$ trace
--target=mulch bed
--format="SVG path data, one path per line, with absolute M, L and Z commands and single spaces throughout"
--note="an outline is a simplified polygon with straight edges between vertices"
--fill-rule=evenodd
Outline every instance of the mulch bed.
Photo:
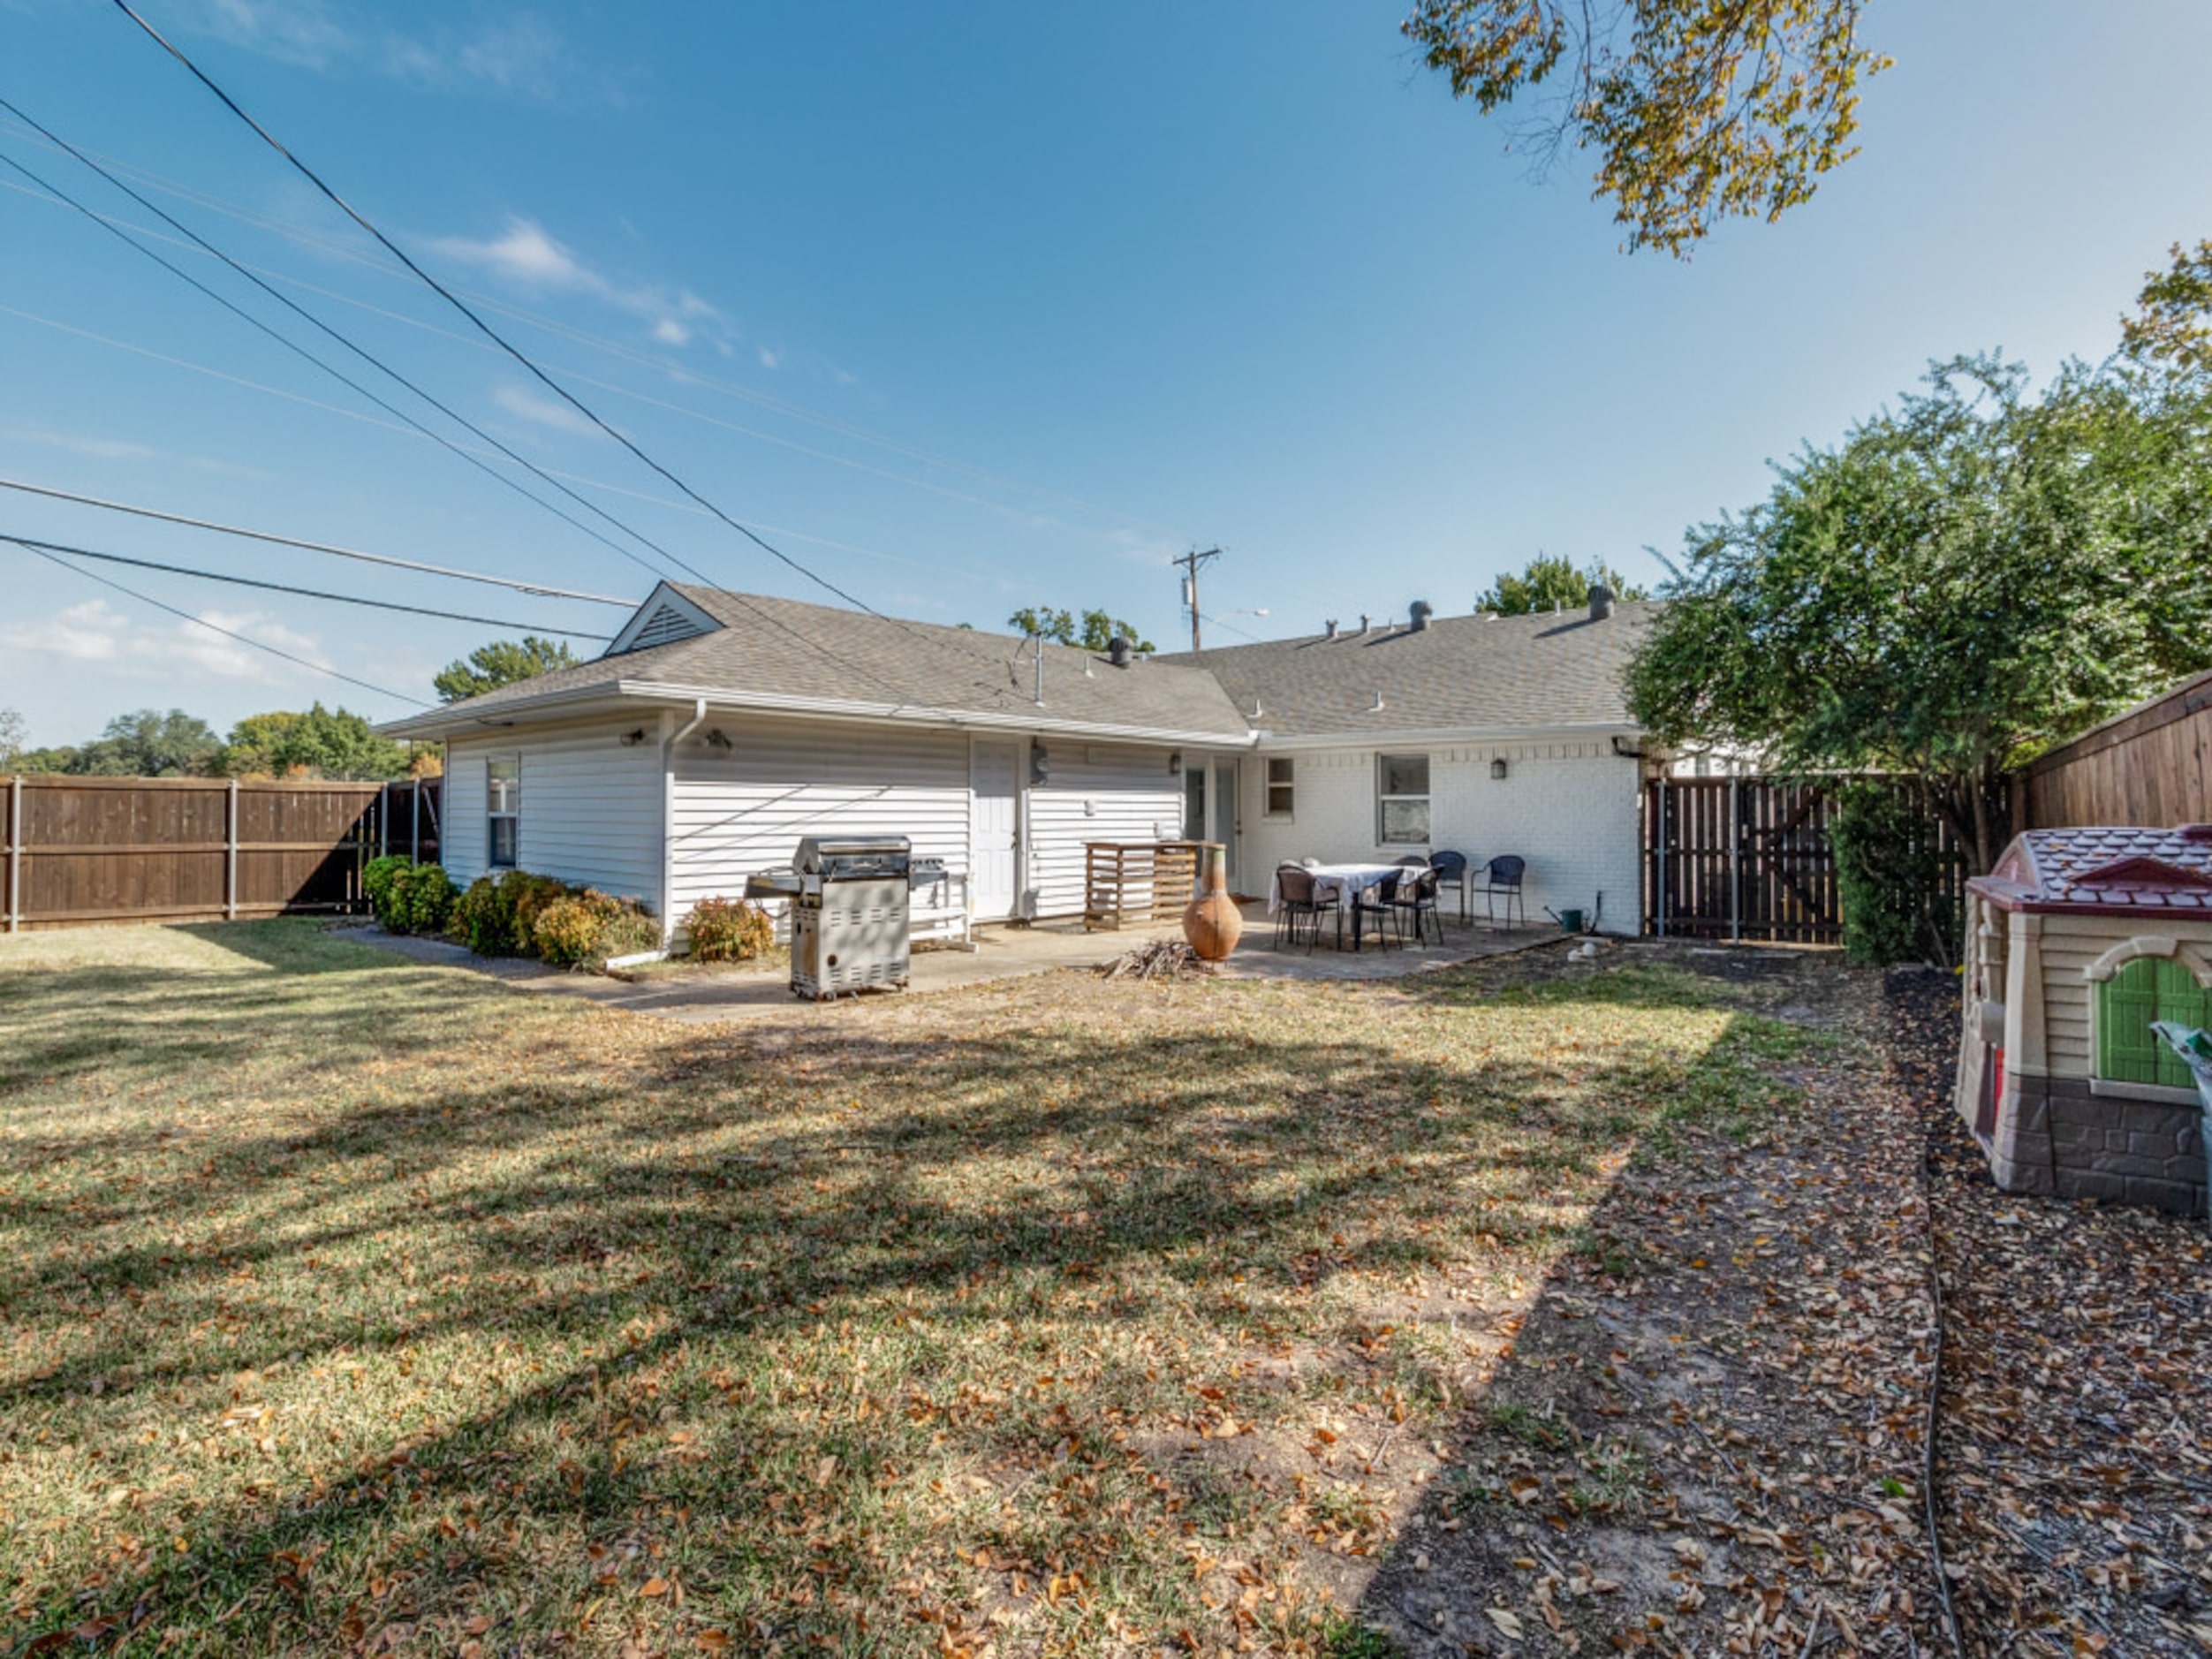
M 1948 1104 L 1958 1037 L 1957 990 L 1948 979 L 1893 976 L 1889 986 L 1898 1056 L 1931 1132 L 1932 1179 L 1947 1316 L 1938 1487 L 1943 1534 L 1970 1654 L 1996 1655 L 2201 1655 L 2212 1650 L 2212 1283 L 2206 1220 L 2008 1194 L 1996 1189 L 1973 1141 Z

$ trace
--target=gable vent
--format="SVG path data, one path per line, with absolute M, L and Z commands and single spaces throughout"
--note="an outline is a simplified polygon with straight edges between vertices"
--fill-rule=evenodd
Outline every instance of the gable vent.
M 693 617 L 672 605 L 663 602 L 647 617 L 632 639 L 627 648 L 631 650 L 642 650 L 699 635 L 704 631 Z

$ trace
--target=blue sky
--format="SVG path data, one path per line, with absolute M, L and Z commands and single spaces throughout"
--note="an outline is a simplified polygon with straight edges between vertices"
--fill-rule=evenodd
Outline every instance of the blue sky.
M 1686 526 L 1763 494 L 1768 458 L 1836 437 L 1944 354 L 1998 347 L 2046 374 L 2066 354 L 2102 355 L 2143 274 L 2173 241 L 2212 235 L 2211 11 L 2193 0 L 2117 0 L 2089 13 L 2048 0 L 1868 6 L 1869 39 L 1899 60 L 1867 94 L 1863 153 L 1782 225 L 1728 224 L 1689 261 L 1628 255 L 1572 155 L 1542 183 L 1404 49 L 1396 4 L 1293 0 L 1168 5 L 515 6 L 309 0 L 146 0 L 145 11 L 383 228 L 606 416 L 719 504 L 878 610 L 996 628 L 1019 604 L 1107 605 L 1166 646 L 1181 637 L 1172 553 L 1222 544 L 1204 595 L 1219 639 L 1288 634 L 1425 597 L 1448 615 L 1541 548 L 1654 579 Z M 594 592 L 641 595 L 651 576 L 414 435 L 0 168 L 0 477 Z M 135 177 L 155 201 L 549 471 L 731 587 L 823 597 L 570 416 L 405 279 L 103 0 L 0 0 L 0 96 Z M 177 704 L 216 723 L 320 698 L 387 717 L 407 705 L 284 664 L 0 544 L 0 707 L 22 710 L 36 743 L 83 740 L 119 709 Z M 168 562 L 585 631 L 617 613 L 240 542 L 0 491 L 0 530 Z M 436 668 L 497 632 L 112 569 L 142 593 L 360 678 L 424 699 Z M 133 224 L 150 216 L 0 115 L 0 152 Z M 200 254 L 170 256 L 272 320 L 281 314 Z

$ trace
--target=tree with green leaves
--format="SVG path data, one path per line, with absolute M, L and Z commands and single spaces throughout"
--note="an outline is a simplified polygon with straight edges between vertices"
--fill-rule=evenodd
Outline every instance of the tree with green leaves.
M 1141 639 L 1134 626 L 1102 610 L 1085 610 L 1079 617 L 1064 610 L 1030 607 L 1018 610 L 1008 619 L 1006 625 L 1022 633 L 1095 652 L 1106 651 L 1116 636 L 1128 639 L 1136 653 L 1146 654 L 1155 651 L 1154 644 Z
M 0 772 L 13 770 L 19 759 L 27 749 L 27 724 L 20 712 L 12 708 L 0 708 Z
M 1821 176 L 1853 155 L 1860 82 L 1890 65 L 1859 37 L 1863 0 L 1418 0 L 1402 28 L 1431 68 L 1448 75 L 1454 95 L 1472 98 L 1485 115 L 1511 106 L 1522 114 L 1508 144 L 1532 154 L 1541 174 L 1568 148 L 1596 153 L 1594 194 L 1611 199 L 1630 249 L 1654 246 L 1682 257 L 1723 216 L 1776 218 L 1812 197 Z
M 247 716 L 234 724 L 220 761 L 220 770 L 230 776 L 310 776 L 345 780 L 383 780 L 407 776 L 411 761 L 405 745 L 376 736 L 365 717 L 341 708 L 327 711 L 318 701 L 307 711 L 277 711 Z
M 215 731 L 203 721 L 178 708 L 163 712 L 149 708 L 117 716 L 109 722 L 101 737 L 83 746 L 23 753 L 17 762 L 26 771 L 51 771 L 80 776 L 158 777 L 207 775 L 223 746 Z
M 442 702 L 453 702 L 557 670 L 575 665 L 577 660 L 567 645 L 527 634 L 521 641 L 496 640 L 477 648 L 465 659 L 453 662 L 434 678 L 434 686 Z
M 1898 407 L 1853 428 L 1835 450 L 1807 450 L 1784 466 L 1766 502 L 1688 533 L 1686 558 L 1627 677 L 1631 708 L 1658 741 L 1749 750 L 1784 772 L 1880 772 L 1922 779 L 1978 871 L 1989 868 L 2005 840 L 2004 776 L 2034 754 L 2212 663 L 2212 625 L 2203 574 L 2212 562 L 2212 375 L 2148 371 L 2121 358 L 2098 367 L 2072 363 L 2038 394 L 2020 367 L 1982 356 L 1939 364 Z
M 1503 573 L 1476 602 L 1475 610 L 1506 616 L 1547 612 L 1558 609 L 1577 610 L 1587 606 L 1592 587 L 1602 583 L 1620 600 L 1640 600 L 1648 597 L 1648 590 L 1630 583 L 1617 571 L 1599 559 L 1579 570 L 1565 557 L 1538 553 L 1520 573 Z
M 2139 362 L 2164 365 L 2178 374 L 2212 373 L 2212 239 L 2205 239 L 2192 251 L 2177 243 L 2171 248 L 2167 269 L 2148 273 L 2135 315 L 2123 319 L 2123 349 Z

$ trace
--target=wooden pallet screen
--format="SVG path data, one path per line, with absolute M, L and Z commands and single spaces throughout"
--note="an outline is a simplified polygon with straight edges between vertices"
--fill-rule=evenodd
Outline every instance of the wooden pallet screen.
M 435 780 L 399 784 L 31 776 L 7 779 L 4 822 L 0 824 L 0 911 L 7 931 L 111 922 L 208 920 L 361 909 L 360 869 L 382 851 L 436 854 L 438 792 Z
M 1086 843 L 1085 923 L 1087 931 L 1116 930 L 1133 925 L 1147 925 L 1179 917 L 1194 891 L 1200 850 L 1198 842 Z

